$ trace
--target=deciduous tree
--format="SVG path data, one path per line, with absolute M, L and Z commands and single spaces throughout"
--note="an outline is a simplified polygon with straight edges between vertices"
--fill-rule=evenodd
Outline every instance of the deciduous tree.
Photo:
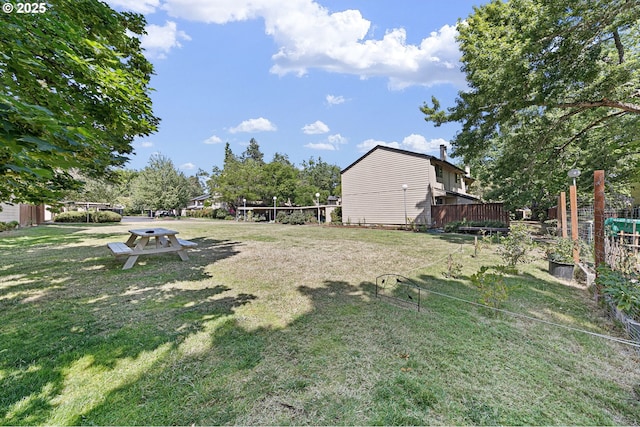
M 149 134 L 155 131 L 158 120 L 152 113 L 148 85 L 153 66 L 144 58 L 137 35 L 143 34 L 145 22 L 141 15 L 115 12 L 103 2 L 96 0 L 55 0 L 45 3 L 43 13 L 30 14 L 4 13 L 0 23 L 0 201 L 57 202 L 61 192 L 78 183 L 69 172 L 77 169 L 83 176 L 95 177 L 108 175 L 113 167 L 123 165 L 132 151 L 131 144 L 135 137 Z
M 452 142 L 455 155 L 463 157 L 467 163 L 483 164 L 486 174 L 480 178 L 493 188 L 486 196 L 503 199 L 513 206 L 554 204 L 558 191 L 565 189 L 568 182 L 566 174 L 569 169 L 578 168 L 584 172 L 579 187 L 588 190 L 592 183 L 590 171 L 605 168 L 611 184 L 626 185 L 639 176 L 638 156 L 640 141 L 640 3 L 633 0 L 496 0 L 476 8 L 468 18 L 458 24 L 458 39 L 469 89 L 460 93 L 454 106 L 446 111 L 441 110 L 437 98 L 422 107 L 427 120 L 435 123 L 460 122 L 463 127 Z
M 193 187 L 185 175 L 174 167 L 173 162 L 165 156 L 157 154 L 151 157 L 148 164 L 138 175 L 132 183 L 132 199 L 134 207 L 138 209 L 149 209 L 154 210 L 173 209 L 177 210 L 186 206 L 190 199 L 195 194 L 190 193 Z

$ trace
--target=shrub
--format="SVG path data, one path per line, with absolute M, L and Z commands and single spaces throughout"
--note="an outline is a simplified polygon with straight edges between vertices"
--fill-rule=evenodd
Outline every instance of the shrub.
M 4 222 L 0 222 L 0 232 L 5 231 L 12 230 L 18 227 L 19 225 L 20 224 L 16 221 L 11 221 L 6 223 Z
M 458 232 L 459 227 L 460 227 L 463 222 L 461 221 L 454 221 L 446 224 L 443 226 L 445 232 L 450 233 Z
M 72 211 L 68 212 L 64 212 L 57 215 L 54 220 L 55 222 L 64 223 L 83 223 L 81 222 L 101 223 L 120 222 L 122 217 L 117 213 L 109 211 L 97 211 L 99 212 L 90 211 L 87 215 L 87 212 Z
M 331 222 L 334 223 L 342 223 L 342 211 L 341 207 L 336 207 L 331 213 Z
M 276 222 L 284 224 L 301 225 L 309 223 L 314 223 L 318 221 L 315 215 L 311 213 L 306 214 L 299 210 L 297 210 L 290 213 L 287 213 L 282 211 L 277 214 L 276 218 Z
M 545 252 L 548 260 L 558 263 L 569 264 L 574 264 L 573 255 L 573 251 L 577 244 L 570 238 L 556 237 L 552 243 L 547 248 Z
M 219 208 L 215 210 L 215 218 L 218 219 L 227 219 L 228 215 L 229 217 L 229 213 L 227 210 L 220 208 Z
M 602 266 L 598 268 L 598 274 L 596 278 L 596 283 L 601 289 L 603 294 L 609 297 L 612 303 L 621 311 L 635 319 L 640 321 L 640 288 L 637 275 L 633 275 L 627 276 L 606 266 Z
M 277 214 L 276 219 L 277 222 L 284 224 L 303 225 L 309 222 L 309 218 L 301 211 L 295 211 L 289 214 L 281 211 Z
M 300 211 L 294 211 L 290 216 L 289 223 L 295 225 L 302 225 L 306 223 L 307 223 L 307 219 L 304 213 Z
M 461 263 L 454 259 L 452 254 L 449 254 L 447 261 L 446 268 L 447 266 L 447 271 L 443 272 L 444 277 L 449 278 L 458 278 L 461 273 L 463 265 Z
M 226 209 L 220 208 L 214 209 L 210 207 L 206 207 L 198 210 L 187 211 L 187 217 L 199 218 L 220 219 L 222 220 L 227 218 L 230 214 Z M 234 219 L 233 217 L 230 219 Z
M 54 222 L 66 223 L 88 222 L 87 217 L 87 212 L 70 211 L 68 212 L 63 212 L 55 216 Z
M 214 218 L 215 210 L 209 207 L 208 207 L 201 209 L 197 210 L 193 210 L 187 211 L 187 216 L 197 218 Z
M 278 222 L 282 224 L 289 224 L 290 219 L 290 215 L 288 213 L 281 211 L 282 212 L 278 212 L 276 218 L 276 222 Z
M 511 292 L 515 289 L 515 286 L 509 286 L 505 279 L 505 275 L 516 273 L 511 267 L 503 266 L 482 266 L 479 271 L 474 274 L 470 277 L 472 283 L 480 292 L 479 303 L 495 308 L 499 308 L 509 297 Z
M 91 221 L 97 223 L 102 223 L 121 222 L 122 216 L 114 212 L 110 211 L 99 211 L 97 212 L 91 212 L 90 219 Z
M 497 251 L 509 267 L 515 268 L 518 263 L 526 263 L 532 261 L 529 252 L 535 247 L 535 243 L 532 238 L 526 225 L 524 224 L 516 224 L 510 228 L 510 234 L 500 238 L 500 246 Z

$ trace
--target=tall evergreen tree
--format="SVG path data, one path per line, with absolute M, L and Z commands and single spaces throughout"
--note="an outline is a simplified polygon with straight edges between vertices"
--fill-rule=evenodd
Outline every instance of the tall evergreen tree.
M 261 165 L 264 164 L 264 155 L 261 151 L 258 142 L 252 137 L 245 151 L 242 156 L 243 161 L 251 160 L 256 162 Z

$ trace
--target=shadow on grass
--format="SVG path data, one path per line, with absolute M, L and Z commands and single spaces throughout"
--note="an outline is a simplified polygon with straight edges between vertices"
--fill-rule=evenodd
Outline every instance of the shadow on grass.
M 72 300 L 45 301 L 42 305 L 31 304 L 30 309 L 17 314 L 3 331 L 0 347 L 0 371 L 5 373 L 0 380 L 0 386 L 3 391 L 0 400 L 0 411 L 4 416 L 3 424 L 74 424 L 83 422 L 74 413 L 84 411 L 79 408 L 62 413 L 56 401 L 78 403 L 89 395 L 99 396 L 115 384 L 134 381 L 161 360 L 161 356 L 181 345 L 188 338 L 203 332 L 207 323 L 233 315 L 236 308 L 251 303 L 257 297 L 247 294 L 222 296 L 232 290 L 224 285 L 196 290 L 181 289 L 164 292 L 148 289 L 138 292 L 113 295 L 92 301 Z M 75 386 L 84 395 L 76 395 Z M 109 377 L 103 377 L 105 372 L 110 372 Z M 83 387 L 82 383 L 91 384 Z
M 497 307 L 504 312 L 496 311 L 491 308 L 474 305 L 481 304 L 480 300 L 481 292 L 472 284 L 470 276 L 462 276 L 455 279 L 447 279 L 430 275 L 420 275 L 417 282 L 422 288 L 442 294 L 436 297 L 442 300 L 445 305 L 455 306 L 470 312 L 478 312 L 489 318 L 502 318 L 506 320 L 512 319 L 530 323 L 536 319 L 557 324 L 559 327 L 576 328 L 598 333 L 602 333 L 603 329 L 609 330 L 608 321 L 604 313 L 582 287 L 557 281 L 553 279 L 545 280 L 528 273 L 521 272 L 517 274 L 505 276 L 505 283 L 508 289 L 508 298 Z
M 101 403 L 69 420 L 73 424 L 197 424 L 206 425 L 268 423 L 278 424 L 289 423 L 308 423 L 332 424 L 341 420 L 341 414 L 337 413 L 329 419 L 317 418 L 311 408 L 302 408 L 295 396 L 318 383 L 326 366 L 318 366 L 306 356 L 342 352 L 344 346 L 328 335 L 339 325 L 343 326 L 364 310 L 365 302 L 362 289 L 372 290 L 370 282 L 357 287 L 342 281 L 326 281 L 322 287 L 299 286 L 298 291 L 312 301 L 312 310 L 296 319 L 283 329 L 268 327 L 247 330 L 240 318 L 227 311 L 226 315 L 212 316 L 203 312 L 203 325 L 182 339 L 171 340 L 171 356 L 164 355 L 140 377 L 116 387 L 106 395 Z M 159 341 L 154 348 L 161 348 L 163 343 Z M 251 302 L 251 296 L 245 296 L 246 302 Z M 238 304 L 242 299 L 228 302 Z M 337 341 L 350 339 L 343 336 Z
M 202 280 L 210 277 L 206 270 L 208 266 L 237 254 L 241 243 L 231 241 L 206 238 L 194 238 L 199 247 L 188 250 L 189 260 L 184 262 L 174 253 L 140 256 L 135 266 L 128 270 L 122 270 L 126 257 L 114 258 L 106 246 L 90 246 L 77 243 L 92 236 L 81 236 L 69 236 L 54 246 L 37 246 L 21 249 L 11 249 L 12 257 L 5 257 L 6 264 L 1 268 L 2 275 L 6 278 L 0 285 L 0 305 L 10 305 L 22 302 L 37 303 L 45 303 L 50 298 L 64 298 L 71 294 L 77 297 L 83 294 L 88 297 L 95 293 L 95 288 L 86 284 L 103 285 L 108 283 L 127 284 L 148 283 L 152 285 L 192 280 Z M 104 288 L 108 293 L 110 287 Z M 103 240 L 105 235 L 99 235 Z
M 433 295 L 427 297 L 425 312 L 405 310 L 374 299 L 375 284 L 365 280 L 356 285 L 339 279 L 304 285 L 287 283 L 308 306 L 282 303 L 277 292 L 267 297 L 244 293 L 207 272 L 207 266 L 240 253 L 242 242 L 202 238 L 186 263 L 169 255 L 155 256 L 125 272 L 103 247 L 77 246 L 72 253 L 40 251 L 43 259 L 23 264 L 15 258 L 4 272 L 23 276 L 29 291 L 48 290 L 39 297 L 13 294 L 17 287 L 2 286 L 0 293 L 0 424 L 112 425 L 341 424 L 415 425 L 428 424 L 526 424 L 575 423 L 610 424 L 616 421 L 631 422 L 638 408 L 616 404 L 612 397 L 576 392 L 590 381 L 606 392 L 600 377 L 579 367 L 580 361 L 567 361 L 545 349 L 545 337 L 522 334 L 520 325 L 488 317 L 464 303 Z M 248 319 L 265 314 L 251 309 L 259 303 L 301 310 L 285 327 L 253 326 Z M 474 290 L 464 281 L 422 275 L 416 281 L 429 288 L 473 300 Z M 527 298 L 537 297 L 554 306 L 556 296 L 537 293 L 534 278 L 523 277 L 523 287 L 513 296 L 534 306 Z M 558 400 L 568 406 L 560 416 L 551 411 Z M 549 292 L 563 291 L 551 282 L 543 284 Z M 64 259 L 77 256 L 84 261 L 66 265 Z M 616 388 L 610 396 L 625 396 Z M 566 377 L 556 385 L 553 379 L 562 375 Z M 589 401 L 583 407 L 577 396 Z
M 473 245 L 474 241 L 474 235 L 451 233 L 441 233 L 432 235 L 439 239 L 453 244 L 467 245 L 468 244 Z M 477 237 L 481 239 L 481 236 Z
M 249 294 L 237 293 L 223 283 L 213 283 L 205 268 L 214 263 L 237 254 L 240 243 L 206 238 L 194 239 L 200 247 L 190 252 L 190 261 L 183 262 L 178 258 L 166 255 L 143 257 L 152 258 L 129 270 L 121 270 L 122 262 L 113 258 L 105 246 L 82 245 L 83 241 L 94 238 L 89 234 L 73 234 L 84 229 L 62 227 L 48 230 L 53 236 L 40 235 L 40 230 L 32 230 L 17 246 L 5 245 L 0 248 L 5 264 L 1 267 L 0 290 L 0 316 L 3 325 L 0 335 L 0 424 L 67 424 L 71 419 L 51 417 L 59 410 L 58 397 L 68 395 L 69 378 L 92 374 L 82 381 L 90 382 L 103 372 L 123 370 L 123 361 L 136 361 L 162 350 L 168 352 L 187 338 L 203 331 L 206 323 L 232 315 L 238 307 L 251 303 L 257 296 Z M 109 379 L 94 384 L 96 393 L 109 387 Z M 103 240 L 109 234 L 97 234 Z
M 68 244 L 82 241 L 86 239 L 86 235 L 74 234 L 87 229 L 75 226 L 54 226 L 42 225 L 28 230 L 18 230 L 0 233 L 0 250 L 4 249 L 17 250 L 30 247 L 37 245 L 47 245 Z

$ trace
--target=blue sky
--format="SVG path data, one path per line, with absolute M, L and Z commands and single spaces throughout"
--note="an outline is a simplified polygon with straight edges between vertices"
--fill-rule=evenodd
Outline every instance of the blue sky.
M 143 13 L 147 19 L 147 35 L 141 39 L 147 55 L 156 72 L 151 81 L 154 112 L 162 121 L 156 134 L 134 141 L 135 153 L 127 168 L 144 169 L 151 154 L 159 153 L 170 158 L 177 167 L 190 176 L 200 169 L 210 172 L 214 165 L 222 167 L 225 142 L 229 142 L 234 153 L 241 154 L 252 137 L 257 140 L 268 162 L 276 152 L 285 154 L 297 165 L 313 156 L 344 169 L 377 143 L 438 156 L 440 144 L 448 142 L 460 128 L 455 124 L 437 128 L 425 121 L 419 107 L 434 94 L 445 107 L 452 105 L 458 92 L 465 89 L 464 76 L 460 71 L 459 52 L 454 39 L 457 20 L 466 18 L 482 0 L 107 0 L 114 9 Z

